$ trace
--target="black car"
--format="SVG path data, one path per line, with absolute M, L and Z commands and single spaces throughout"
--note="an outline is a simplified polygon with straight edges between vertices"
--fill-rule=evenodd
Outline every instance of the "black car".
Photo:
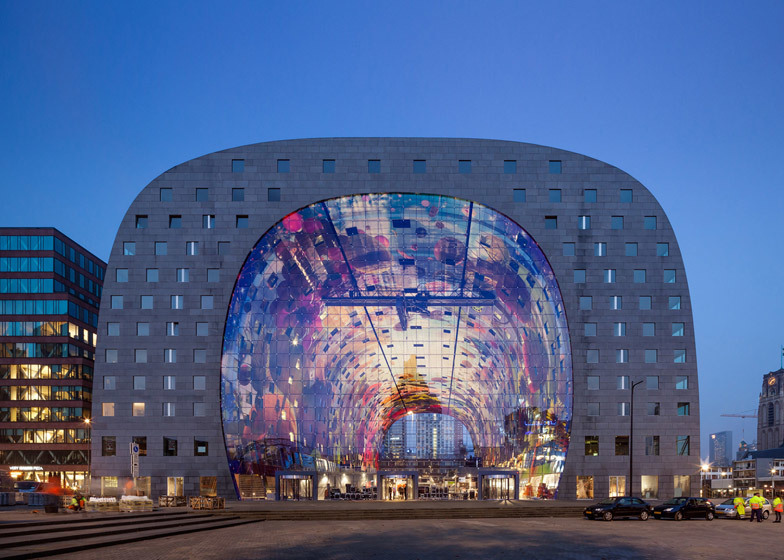
M 658 519 L 669 518 L 679 521 L 684 519 L 697 518 L 709 520 L 713 520 L 715 516 L 715 505 L 709 500 L 705 498 L 695 497 L 676 497 L 654 508 L 653 513 L 654 517 Z
M 651 505 L 639 498 L 633 497 L 616 497 L 605 499 L 598 503 L 587 507 L 584 511 L 584 516 L 589 519 L 602 519 L 606 521 L 611 521 L 615 518 L 624 517 L 637 517 L 644 521 L 648 519 L 653 509 Z

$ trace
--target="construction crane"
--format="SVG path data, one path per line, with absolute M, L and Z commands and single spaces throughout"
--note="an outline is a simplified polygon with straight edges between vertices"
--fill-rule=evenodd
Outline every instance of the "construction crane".
M 757 414 L 745 414 L 739 413 L 741 414 L 721 414 L 720 417 L 733 417 L 745 419 L 753 418 L 757 419 Z M 742 437 L 745 441 L 745 426 L 742 426 Z M 745 412 L 753 412 L 753 410 L 742 411 Z

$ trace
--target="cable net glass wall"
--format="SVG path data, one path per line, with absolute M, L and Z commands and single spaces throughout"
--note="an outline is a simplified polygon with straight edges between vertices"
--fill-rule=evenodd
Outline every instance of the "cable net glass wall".
M 319 202 L 286 216 L 259 240 L 241 269 L 228 312 L 222 359 L 222 415 L 230 467 L 233 473 L 271 475 L 284 470 L 313 470 L 320 459 L 337 468 L 372 471 L 376 468 L 385 433 L 395 421 L 410 413 L 430 412 L 451 415 L 467 427 L 482 466 L 515 469 L 521 473 L 521 483 L 557 480 L 567 452 L 572 403 L 572 372 L 567 323 L 556 279 L 541 249 L 521 227 L 503 215 L 477 203 L 444 196 L 388 193 L 350 196 Z

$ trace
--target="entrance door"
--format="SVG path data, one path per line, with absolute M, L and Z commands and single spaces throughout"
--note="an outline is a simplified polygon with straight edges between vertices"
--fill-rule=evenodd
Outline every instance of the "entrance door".
M 508 500 L 515 499 L 514 493 L 515 483 L 515 476 L 493 475 L 483 477 L 482 484 L 483 484 L 482 493 L 483 499 L 494 500 Z
M 311 500 L 313 495 L 313 485 L 312 478 L 308 476 L 309 477 L 295 478 L 281 477 L 280 482 L 280 494 L 279 499 L 284 500 Z
M 382 475 L 381 480 L 382 500 L 411 500 L 415 499 L 414 494 L 414 476 L 410 475 Z

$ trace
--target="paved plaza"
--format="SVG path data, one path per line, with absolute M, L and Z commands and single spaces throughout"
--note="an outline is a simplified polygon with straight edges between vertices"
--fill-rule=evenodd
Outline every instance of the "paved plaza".
M 154 540 L 60 556 L 59 558 L 115 560 L 172 559 L 191 558 L 225 560 L 266 559 L 272 560 L 300 558 L 352 560 L 377 559 L 540 559 L 691 559 L 784 558 L 784 524 L 754 523 L 727 520 L 659 521 L 617 520 L 609 523 L 578 518 L 542 518 L 538 519 L 488 519 L 369 521 L 269 521 L 238 527 Z

